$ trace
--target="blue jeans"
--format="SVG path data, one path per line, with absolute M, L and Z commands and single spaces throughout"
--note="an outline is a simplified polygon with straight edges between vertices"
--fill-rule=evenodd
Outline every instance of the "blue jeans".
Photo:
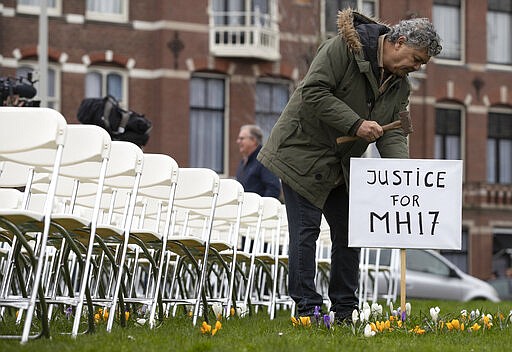
M 356 295 L 359 277 L 359 258 L 360 248 L 348 248 L 348 210 L 349 198 L 345 184 L 331 190 L 323 209 L 317 208 L 306 199 L 290 188 L 287 184 L 282 183 L 288 220 L 289 234 L 289 278 L 288 289 L 290 295 L 297 305 L 298 315 L 312 315 L 315 306 L 322 306 L 323 298 L 316 290 L 315 284 L 316 266 L 316 244 L 320 231 L 321 218 L 323 213 L 330 227 L 332 244 L 331 257 L 331 265 L 329 289 L 329 298 L 331 302 L 331 310 L 335 311 L 337 315 L 347 316 L 358 306 L 358 299 Z

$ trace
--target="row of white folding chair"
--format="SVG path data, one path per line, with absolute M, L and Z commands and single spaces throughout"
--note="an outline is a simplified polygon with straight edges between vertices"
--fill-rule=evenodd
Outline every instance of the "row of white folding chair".
M 29 108 L 17 108 L 1 107 L 0 112 L 0 119 L 2 126 L 0 133 L 0 159 L 31 166 L 33 170 L 40 167 L 51 167 L 52 171 L 49 183 L 49 187 L 43 211 L 39 213 L 27 211 L 28 197 L 24 198 L 25 202 L 18 209 L 4 208 L 0 209 L 0 226 L 8 231 L 12 235 L 11 250 L 8 260 L 9 264 L 19 254 L 14 251 L 22 243 L 26 251 L 30 254 L 33 265 L 30 277 L 26 277 L 27 282 L 22 282 L 23 296 L 13 299 L 3 290 L 0 302 L 1 306 L 12 306 L 28 310 L 26 316 L 21 336 L 2 336 L 12 338 L 20 338 L 22 343 L 27 342 L 30 336 L 33 316 L 37 304 L 41 311 L 41 334 L 49 337 L 49 331 L 46 308 L 41 280 L 46 250 L 46 243 L 50 230 L 51 215 L 54 199 L 54 194 L 61 162 L 67 130 L 67 123 L 63 116 L 51 109 Z M 24 234 L 26 228 L 20 228 L 29 223 L 35 226 L 31 229 L 41 233 L 37 237 L 37 245 L 34 249 L 27 243 Z M 9 276 L 4 271 L 2 287 L 9 287 L 4 284 Z M 31 178 L 29 173 L 26 184 L 30 186 Z M 11 270 L 8 264 L 6 270 Z
M 119 150 L 118 157 L 113 158 L 109 165 L 107 173 L 108 175 L 107 181 L 112 183 L 111 186 L 118 187 L 124 183 L 129 187 L 136 187 L 142 165 L 141 150 L 129 142 L 116 142 L 119 146 Z M 104 225 L 100 226 L 99 233 L 105 232 L 109 235 L 116 234 L 117 236 L 124 234 L 122 242 L 121 251 L 122 256 L 126 255 L 127 236 L 126 235 L 129 229 L 131 218 L 130 212 L 133 213 L 133 201 L 131 201 L 128 211 L 124 218 L 123 228 L 119 229 L 108 225 Z M 71 166 L 66 170 L 67 176 L 72 176 L 78 173 L 82 179 L 87 179 L 92 176 L 80 174 L 92 169 L 90 164 L 93 160 L 86 162 L 84 158 L 79 166 Z M 111 309 L 115 309 L 117 301 L 116 297 L 119 293 L 119 287 L 122 276 L 123 265 L 119 265 L 118 274 L 114 295 L 111 300 Z M 64 225 L 70 221 L 69 214 L 61 214 L 58 216 L 54 216 L 54 220 L 64 221 Z M 91 231 L 88 254 L 91 255 L 94 242 L 95 231 Z M 85 150 L 89 150 L 87 141 L 82 141 L 82 144 L 77 145 Z M 114 313 L 113 313 L 106 328 L 111 329 Z M 82 154 L 78 148 L 72 154 L 76 157 Z M 89 224 L 90 220 L 84 220 L 81 225 L 85 226 Z M 82 280 L 82 286 L 87 285 L 89 280 Z M 73 333 L 76 337 L 77 324 L 73 328 Z M 91 128 L 94 126 L 80 126 L 76 128 Z M 67 151 L 72 151 L 71 144 L 69 142 Z M 77 301 L 79 305 L 83 301 L 80 297 Z M 74 316 L 78 318 L 75 322 L 79 321 L 80 313 Z M 71 139 L 78 142 L 78 137 Z M 137 192 L 132 189 L 132 194 L 136 194 Z M 129 165 L 128 170 L 123 165 Z M 97 222 L 93 221 L 90 223 L 94 224 Z M 100 199 L 97 196 L 95 201 Z M 95 171 L 94 175 L 99 175 Z M 85 273 L 90 272 L 85 269 Z M 80 292 L 84 292 L 83 287 Z M 152 183 L 148 182 L 149 187 Z M 152 174 L 148 172 L 147 175 Z

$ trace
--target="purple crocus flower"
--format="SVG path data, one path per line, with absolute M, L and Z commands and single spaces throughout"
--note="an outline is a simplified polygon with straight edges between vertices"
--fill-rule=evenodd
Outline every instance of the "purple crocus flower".
M 401 318 L 402 322 L 405 322 L 407 314 L 406 315 L 406 311 L 402 311 L 404 312 L 401 312 Z
M 329 315 L 327 314 L 326 313 L 323 317 L 323 321 L 326 328 L 329 329 L 331 328 L 331 319 Z
M 318 322 L 320 318 L 320 308 L 319 306 L 315 306 L 314 311 L 314 316 L 316 321 Z
M 72 312 L 72 307 L 67 307 L 65 310 L 65 314 L 67 319 L 69 320 L 71 316 Z

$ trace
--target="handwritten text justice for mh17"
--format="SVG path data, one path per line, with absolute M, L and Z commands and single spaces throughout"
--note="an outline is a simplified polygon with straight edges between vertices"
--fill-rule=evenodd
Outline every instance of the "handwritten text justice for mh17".
M 410 194 L 389 194 L 391 207 L 399 209 L 393 212 L 388 211 L 381 213 L 370 211 L 370 233 L 380 232 L 384 230 L 389 235 L 394 228 L 396 234 L 402 234 L 402 230 L 406 230 L 405 234 L 417 234 L 422 235 L 426 233 L 434 235 L 439 216 L 439 210 L 420 210 L 420 192 Z M 445 188 L 445 183 L 446 171 L 423 171 L 418 168 L 415 170 L 367 170 L 367 178 L 366 182 L 368 185 L 383 186 L 394 186 L 401 190 L 414 189 L 423 191 L 428 190 L 433 192 L 437 189 Z M 390 227 L 394 225 L 393 229 Z

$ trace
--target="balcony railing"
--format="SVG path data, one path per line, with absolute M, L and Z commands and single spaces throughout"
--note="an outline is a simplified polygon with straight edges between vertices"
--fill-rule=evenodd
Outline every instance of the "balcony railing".
M 280 59 L 279 48 L 279 30 L 275 16 L 259 12 L 257 8 L 255 12 L 242 12 L 232 11 L 226 12 L 212 11 L 210 17 L 210 31 L 209 35 L 210 51 L 214 56 L 225 57 L 234 57 L 253 58 L 272 61 Z
M 467 208 L 498 209 L 503 209 L 512 210 L 512 185 L 479 183 L 465 183 L 463 187 L 463 206 Z

